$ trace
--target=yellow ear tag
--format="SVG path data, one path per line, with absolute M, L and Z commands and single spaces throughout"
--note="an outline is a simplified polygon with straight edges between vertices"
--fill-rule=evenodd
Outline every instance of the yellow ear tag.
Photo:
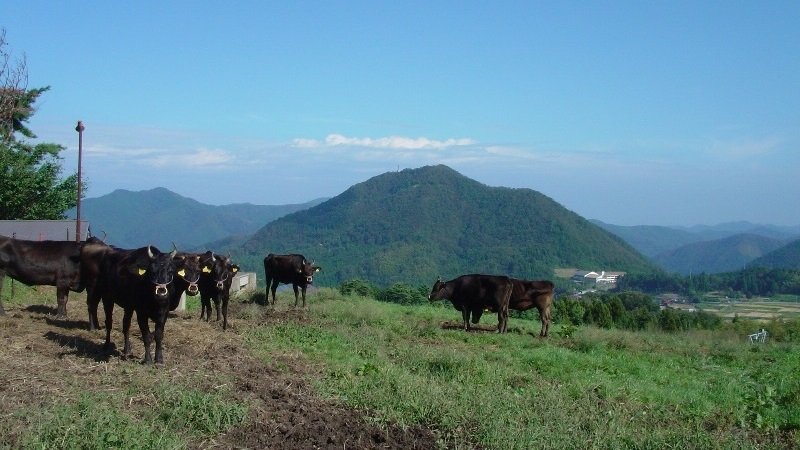
M 205 265 L 202 269 L 202 272 L 205 273 L 210 273 L 211 271 L 210 267 L 206 266 Z
M 315 272 L 319 272 L 320 270 L 321 269 L 317 268 L 316 267 Z
M 182 269 L 178 271 L 178 275 L 182 277 L 186 276 L 185 275 L 185 271 L 186 270 Z
M 138 275 L 141 276 L 145 274 L 146 270 L 146 269 L 139 268 L 138 271 Z
M 238 268 L 233 268 L 232 271 L 234 273 L 238 272 Z

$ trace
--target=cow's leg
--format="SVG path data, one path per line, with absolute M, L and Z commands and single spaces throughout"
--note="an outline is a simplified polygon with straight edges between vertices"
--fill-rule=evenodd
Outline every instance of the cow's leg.
M 306 304 L 306 292 L 307 288 L 304 284 L 301 288 L 302 296 L 302 307 L 305 308 Z
M 294 303 L 295 309 L 298 305 L 299 293 L 298 285 L 297 284 L 293 284 L 293 289 L 295 296 L 295 305 Z
M 124 309 L 123 322 L 124 345 L 123 352 L 123 356 L 127 357 L 132 354 L 131 350 L 130 335 L 130 327 L 133 314 L 135 310 L 126 308 Z
M 205 318 L 207 322 L 210 320 L 211 310 L 211 301 L 210 297 L 201 295 L 201 320 Z
M 462 318 L 463 326 L 465 331 L 470 331 L 469 316 L 470 318 L 470 309 L 465 306 L 463 307 L 462 308 Z
M 155 327 L 155 361 L 153 361 L 157 364 L 163 363 L 163 338 L 166 319 L 166 315 L 164 315 L 164 319 L 156 322 Z M 149 354 L 149 350 L 147 353 Z M 149 326 L 148 331 L 149 333 Z
M 220 303 L 221 301 L 220 296 L 221 298 L 221 294 L 218 293 L 215 297 L 214 300 L 214 307 L 216 311 L 216 321 L 220 321 L 221 317 L 221 311 L 220 307 L 221 307 Z
M 69 288 L 66 286 L 57 286 L 57 302 L 58 304 L 56 318 L 58 320 L 64 320 L 67 318 L 66 307 L 68 300 Z
M 106 338 L 105 346 L 108 351 L 113 350 L 113 345 L 111 342 L 110 336 L 113 323 L 113 311 L 114 305 L 113 301 L 108 300 L 104 298 L 103 303 L 105 316 Z
M 99 322 L 97 313 L 99 302 L 98 296 L 95 292 L 95 286 L 87 286 L 87 307 L 89 319 L 89 330 L 94 331 L 99 329 Z
M 269 298 L 271 283 L 272 280 L 269 278 L 266 279 L 265 296 L 265 301 L 267 306 L 269 306 L 270 302 L 270 296 Z
M 222 301 L 222 306 L 223 326 L 223 330 L 227 330 L 227 314 L 229 299 L 229 294 L 228 296 L 227 294 L 223 296 Z
M 151 345 L 153 337 L 150 331 L 149 324 L 149 320 L 146 314 L 140 313 L 142 312 L 137 312 L 137 320 L 140 330 L 144 344 L 145 349 L 144 364 L 152 364 L 151 349 Z M 155 330 L 158 331 L 158 325 Z M 126 343 L 127 341 L 127 333 L 126 335 Z M 158 342 L 157 344 L 157 352 L 158 350 Z
M 2 288 L 4 283 L 5 273 L 1 272 L 0 273 L 0 315 L 5 315 L 5 313 L 2 302 Z
M 508 317 L 508 307 L 502 307 L 498 312 L 498 333 L 504 333 L 507 331 Z
M 277 280 L 273 280 L 271 288 L 272 298 L 272 306 L 276 306 L 276 291 L 278 286 L 278 282 Z
M 551 321 L 551 316 L 550 307 L 549 306 L 540 310 L 540 314 L 542 323 L 542 327 L 540 337 L 547 337 L 549 334 L 549 328 Z

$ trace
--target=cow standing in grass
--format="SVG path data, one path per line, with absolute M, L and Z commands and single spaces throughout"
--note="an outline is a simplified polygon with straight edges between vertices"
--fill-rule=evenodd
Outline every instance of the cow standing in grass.
M 498 313 L 498 333 L 503 333 L 507 331 L 509 300 L 512 289 L 511 280 L 505 276 L 474 274 L 460 276 L 452 280 L 445 282 L 437 278 L 429 296 L 430 301 L 445 299 L 450 300 L 454 308 L 462 312 L 462 323 L 465 331 L 470 331 L 470 314 L 472 324 L 477 324 L 484 310 L 487 310 Z
M 554 285 L 550 280 L 531 281 L 511 278 L 512 288 L 512 292 L 509 301 L 509 308 L 515 310 L 524 311 L 536 306 L 540 315 L 542 326 L 540 336 L 547 337 L 549 333 L 549 328 L 551 320 L 551 314 L 550 309 L 554 295 Z
M 149 246 L 134 250 L 122 250 L 109 247 L 103 251 L 99 267 L 99 274 L 91 301 L 97 301 L 101 296 L 105 312 L 106 340 L 105 346 L 110 350 L 114 347 L 110 338 L 114 305 L 118 305 L 124 309 L 123 322 L 124 345 L 123 356 L 131 355 L 130 332 L 131 319 L 135 312 L 145 348 L 144 363 L 152 363 L 151 344 L 155 338 L 155 363 L 163 363 L 163 335 L 168 312 L 173 301 L 174 279 L 176 272 L 175 257 L 177 249 L 170 253 L 163 253 L 154 247 Z M 149 320 L 155 321 L 155 332 L 151 334 Z
M 199 285 L 201 300 L 201 321 L 204 317 L 208 323 L 210 319 L 212 310 L 212 300 L 216 311 L 216 320 L 219 321 L 221 312 L 223 323 L 223 330 L 227 330 L 227 315 L 230 291 L 233 277 L 239 270 L 239 266 L 231 262 L 229 258 L 214 254 L 210 251 L 202 255 L 200 262 L 202 269 Z
M 81 283 L 80 266 L 80 254 L 82 243 L 69 241 L 29 241 L 0 236 L 0 291 L 2 290 L 3 282 L 6 275 L 27 285 L 48 285 L 56 287 L 58 308 L 56 319 L 67 319 L 67 306 L 69 291 L 82 292 L 85 286 Z M 4 315 L 5 311 L 0 300 L 0 315 Z
M 305 307 L 307 285 L 313 283 L 313 275 L 322 269 L 313 262 L 308 262 L 304 256 L 299 254 L 281 255 L 269 254 L 264 260 L 265 275 L 266 281 L 266 301 L 269 305 L 269 295 L 271 290 L 272 296 L 272 305 L 275 306 L 275 297 L 277 288 L 280 283 L 288 284 L 292 284 L 295 296 L 295 307 L 297 307 L 298 301 L 298 286 L 302 292 L 302 306 Z

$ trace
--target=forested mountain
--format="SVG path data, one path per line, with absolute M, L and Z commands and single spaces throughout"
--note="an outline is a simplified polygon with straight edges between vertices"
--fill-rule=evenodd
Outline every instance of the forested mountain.
M 620 237 L 646 256 L 653 258 L 657 256 L 677 249 L 688 244 L 707 241 L 712 241 L 745 234 L 757 235 L 786 242 L 800 237 L 800 226 L 781 226 L 758 224 L 747 222 L 730 222 L 711 226 L 705 225 L 698 225 L 690 227 L 639 225 L 635 226 L 625 226 L 608 224 L 597 220 L 592 220 L 593 223 Z
M 81 211 L 82 220 L 89 221 L 92 233 L 102 238 L 104 231 L 107 235 L 107 242 L 123 248 L 133 248 L 151 244 L 163 249 L 171 250 L 173 241 L 180 249 L 188 249 L 234 235 L 250 235 L 269 222 L 281 216 L 319 204 L 324 198 L 302 204 L 269 206 L 248 204 L 234 204 L 219 206 L 206 205 L 192 199 L 181 196 L 164 188 L 136 192 L 120 189 L 104 196 L 82 200 Z M 68 218 L 75 218 L 76 210 L 67 211 Z
M 681 274 L 716 273 L 730 272 L 744 269 L 753 260 L 786 245 L 784 241 L 753 234 L 738 234 L 733 236 L 712 241 L 697 242 L 683 246 L 675 250 L 658 255 L 653 260 L 668 271 Z
M 232 249 L 233 254 L 246 270 L 263 271 L 262 260 L 269 253 L 301 253 L 324 268 L 317 278 L 319 284 L 335 285 L 344 280 L 359 278 L 381 285 L 397 282 L 429 285 L 439 274 L 445 279 L 472 272 L 505 274 L 527 278 L 552 278 L 555 267 L 576 267 L 610 271 L 651 272 L 660 270 L 623 240 L 596 226 L 542 194 L 532 190 L 487 186 L 466 177 L 448 167 L 439 165 L 382 174 L 353 186 L 343 193 L 310 209 L 287 215 L 264 226 L 241 249 Z
M 778 249 L 752 261 L 749 265 L 755 267 L 779 268 L 796 269 L 800 269 L 800 238 Z

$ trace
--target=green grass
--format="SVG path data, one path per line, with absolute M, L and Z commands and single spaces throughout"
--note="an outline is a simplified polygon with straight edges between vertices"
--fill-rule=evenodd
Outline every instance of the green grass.
M 195 436 L 212 436 L 226 431 L 243 421 L 247 413 L 247 406 L 229 400 L 225 392 L 208 393 L 164 384 L 152 388 L 152 404 L 145 407 L 121 407 L 130 396 L 117 394 L 87 393 L 75 402 L 63 401 L 43 410 L 18 412 L 19 415 L 28 415 L 32 426 L 22 447 L 33 449 L 95 449 L 100 450 L 112 448 L 137 449 L 152 449 L 156 448 L 177 449 L 187 447 L 188 438 Z M 128 395 L 139 391 L 129 387 Z
M 319 392 L 355 407 L 371 411 L 375 421 L 391 421 L 407 425 L 422 424 L 439 431 L 441 442 L 461 449 L 477 442 L 487 448 L 506 449 L 549 448 L 782 448 L 800 445 L 800 353 L 797 346 L 770 344 L 754 348 L 740 336 L 718 332 L 670 334 L 579 328 L 572 338 L 558 338 L 556 325 L 549 339 L 538 339 L 539 322 L 511 319 L 509 333 L 503 335 L 442 329 L 441 322 L 459 320 L 459 314 L 447 305 L 400 306 L 357 297 L 343 297 L 335 291 L 322 290 L 310 303 L 307 313 L 312 319 L 246 330 L 249 345 L 267 361 L 277 354 L 297 354 L 319 367 L 323 375 L 313 380 Z M 494 323 L 495 317 L 486 316 L 483 323 Z

